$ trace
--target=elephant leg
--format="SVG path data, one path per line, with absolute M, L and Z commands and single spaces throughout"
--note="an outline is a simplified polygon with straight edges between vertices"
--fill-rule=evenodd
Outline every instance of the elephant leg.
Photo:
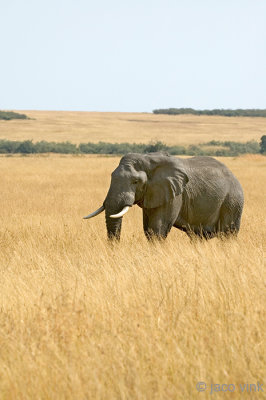
M 149 230 L 148 223 L 148 218 L 147 213 L 146 215 L 144 208 L 143 211 L 143 227 L 145 235 L 149 241 L 150 238 L 148 230 Z
M 211 239 L 217 236 L 217 232 L 216 231 L 208 230 L 201 230 L 203 231 L 199 231 L 193 232 L 193 234 L 191 236 L 192 239 L 196 237 L 195 236 L 200 239 L 207 240 Z
M 144 232 L 146 236 L 149 240 L 153 238 L 165 239 L 173 226 L 176 219 L 176 211 L 172 208 L 169 207 L 169 205 L 165 205 L 165 206 L 154 209 L 143 209 L 143 226 Z
M 216 229 L 209 226 L 210 227 L 202 227 L 195 229 L 189 229 L 185 230 L 186 234 L 187 234 L 191 241 L 200 240 L 208 240 L 213 238 L 217 236 L 217 234 Z
M 227 236 L 233 236 L 231 235 L 237 236 L 238 233 L 240 228 L 241 217 L 242 211 L 242 207 L 233 207 L 229 205 L 231 204 L 224 203 L 221 208 L 220 217 L 218 225 L 218 232 Z

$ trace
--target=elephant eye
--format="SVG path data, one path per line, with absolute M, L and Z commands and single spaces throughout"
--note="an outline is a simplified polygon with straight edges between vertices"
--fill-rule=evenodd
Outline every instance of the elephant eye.
M 138 180 L 137 179 L 133 179 L 132 183 L 135 184 L 139 183 L 138 182 Z

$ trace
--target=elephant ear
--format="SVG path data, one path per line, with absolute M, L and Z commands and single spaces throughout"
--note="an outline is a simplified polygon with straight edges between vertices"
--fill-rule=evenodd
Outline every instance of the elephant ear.
M 158 163 L 153 170 L 149 180 L 148 180 L 146 192 L 144 198 L 144 208 L 154 208 L 159 207 L 166 203 L 170 201 L 176 196 L 182 193 L 185 186 L 189 180 L 184 168 L 181 162 L 171 157 L 165 157 L 163 163 Z

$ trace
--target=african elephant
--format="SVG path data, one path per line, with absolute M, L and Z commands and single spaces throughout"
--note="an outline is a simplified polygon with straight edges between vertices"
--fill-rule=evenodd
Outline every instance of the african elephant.
M 195 157 L 183 159 L 172 156 L 162 152 L 145 154 L 130 153 L 122 157 L 118 166 L 112 173 L 110 188 L 102 206 L 98 210 L 83 218 L 87 219 L 97 215 L 105 210 L 108 239 L 120 239 L 122 216 L 136 203 L 143 211 L 143 226 L 145 235 L 149 239 L 154 237 L 166 238 L 171 228 L 175 227 L 185 232 L 191 237 L 196 235 L 207 239 L 222 234 L 228 235 L 235 234 L 239 231 L 244 199 L 243 193 L 240 183 L 226 166 L 212 157 Z

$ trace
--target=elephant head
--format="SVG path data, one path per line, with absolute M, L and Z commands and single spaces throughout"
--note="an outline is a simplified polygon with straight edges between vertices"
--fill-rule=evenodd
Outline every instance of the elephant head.
M 118 167 L 114 170 L 112 174 L 110 187 L 102 206 L 98 210 L 84 218 L 87 219 L 95 216 L 105 210 L 106 222 L 108 238 L 120 239 L 122 217 L 134 204 L 138 204 L 142 208 L 151 209 L 160 207 L 171 201 L 175 197 L 182 193 L 184 187 L 188 180 L 182 160 L 170 156 L 166 153 L 156 153 L 144 154 L 130 153 L 122 157 Z

